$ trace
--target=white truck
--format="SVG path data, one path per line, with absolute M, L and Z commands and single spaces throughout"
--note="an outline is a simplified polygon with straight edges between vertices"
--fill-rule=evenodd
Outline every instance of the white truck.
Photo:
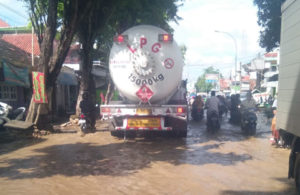
M 277 118 L 276 125 L 284 139 L 285 142 L 290 142 L 291 146 L 291 150 L 289 162 L 289 172 L 288 174 L 289 178 L 295 178 L 297 188 L 300 193 L 300 0 L 286 0 L 281 7 L 282 15 L 280 53 L 279 78 L 279 85 L 277 105 Z
M 186 137 L 187 133 L 187 115 L 186 84 L 182 81 L 183 61 L 182 54 L 172 35 L 161 29 L 150 25 L 140 25 L 129 29 L 114 38 L 114 42 L 110 52 L 109 63 L 109 69 L 111 77 L 122 99 L 121 101 L 116 102 L 112 101 L 109 105 L 105 105 L 101 106 L 101 113 L 104 118 L 110 118 L 112 122 L 111 134 L 114 136 L 134 135 L 138 132 L 161 132 L 167 135 L 179 137 Z

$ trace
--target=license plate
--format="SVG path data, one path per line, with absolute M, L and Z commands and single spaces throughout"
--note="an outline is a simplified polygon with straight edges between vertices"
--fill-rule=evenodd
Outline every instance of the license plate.
M 129 118 L 128 121 L 128 127 L 136 128 L 140 127 L 145 128 L 159 128 L 161 126 L 161 122 L 160 118 L 150 117 L 145 117 L 141 118 Z
M 136 113 L 139 114 L 143 114 L 148 115 L 152 113 L 151 109 L 143 108 L 137 108 Z

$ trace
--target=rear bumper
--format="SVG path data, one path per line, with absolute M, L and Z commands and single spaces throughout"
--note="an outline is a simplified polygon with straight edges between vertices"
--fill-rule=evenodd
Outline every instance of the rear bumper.
M 123 122 L 122 126 L 115 126 L 114 130 L 137 130 L 135 131 L 139 130 L 146 131 L 144 130 L 157 131 L 168 131 L 172 130 L 172 127 L 166 127 L 165 124 L 165 118 L 163 117 L 159 117 L 160 119 L 160 126 L 158 127 L 129 127 L 128 123 L 128 119 L 126 116 L 124 119 L 123 117 Z
M 119 119 L 117 123 L 115 119 L 112 120 L 113 128 L 109 129 L 112 131 L 179 131 L 183 130 L 186 131 L 187 129 L 187 118 L 185 117 L 162 116 L 161 115 L 160 119 L 160 126 L 158 127 L 130 127 L 128 124 L 128 118 L 126 117 L 119 118 Z M 132 118 L 132 117 L 133 116 L 129 117 Z

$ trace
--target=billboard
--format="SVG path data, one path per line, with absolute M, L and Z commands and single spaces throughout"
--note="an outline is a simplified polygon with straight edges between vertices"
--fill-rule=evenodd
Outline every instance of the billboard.
M 205 79 L 206 83 L 214 83 L 218 81 L 219 79 L 219 74 L 205 74 Z

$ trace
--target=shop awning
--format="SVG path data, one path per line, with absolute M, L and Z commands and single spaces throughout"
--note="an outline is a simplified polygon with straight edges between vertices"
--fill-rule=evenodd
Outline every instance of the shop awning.
M 3 69 L 4 83 L 10 85 L 20 86 L 25 87 L 30 87 L 29 78 L 29 71 L 27 67 L 18 67 L 4 61 L 2 61 L 0 62 L 1 66 L 0 67 Z
M 75 73 L 61 71 L 59 74 L 59 75 L 57 79 L 57 83 L 61 85 L 78 85 L 78 83 Z

